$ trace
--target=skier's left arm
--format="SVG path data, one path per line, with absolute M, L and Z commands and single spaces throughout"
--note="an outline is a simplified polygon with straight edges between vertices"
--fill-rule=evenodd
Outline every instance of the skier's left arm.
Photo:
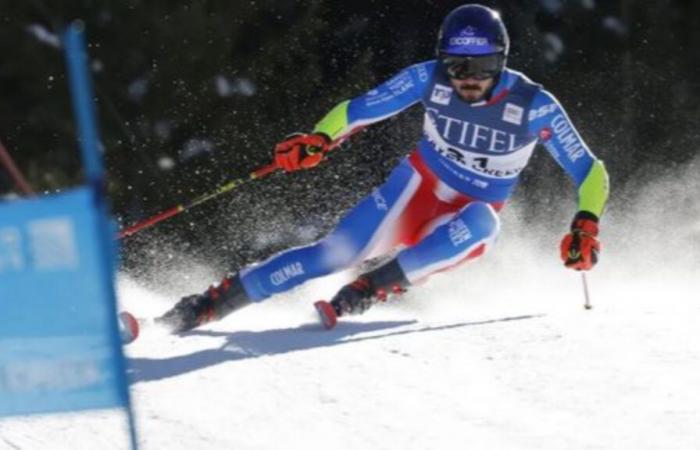
M 543 90 L 535 96 L 529 112 L 529 132 L 538 137 L 540 141 L 551 155 L 573 181 L 577 189 L 578 197 L 578 209 L 571 226 L 571 232 L 564 237 L 561 246 L 562 257 L 567 267 L 579 270 L 588 270 L 596 263 L 600 246 L 596 238 L 598 231 L 598 223 L 605 209 L 609 193 L 608 174 L 602 161 L 595 157 L 581 137 L 562 107 L 553 95 Z

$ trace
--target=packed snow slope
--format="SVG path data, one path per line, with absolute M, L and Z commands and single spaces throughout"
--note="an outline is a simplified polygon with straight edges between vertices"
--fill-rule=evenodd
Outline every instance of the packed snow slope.
M 145 449 L 522 449 L 697 449 L 700 445 L 700 207 L 697 163 L 685 173 L 662 179 L 613 204 L 603 226 L 601 263 L 588 275 L 593 310 L 584 310 L 581 274 L 563 269 L 557 255 L 562 226 L 526 227 L 518 223 L 518 204 L 503 213 L 503 233 L 492 253 L 474 263 L 435 277 L 394 302 L 376 306 L 364 315 L 342 321 L 336 329 L 326 332 L 316 323 L 312 302 L 329 296 L 353 274 L 345 273 L 312 282 L 286 295 L 240 311 L 226 319 L 179 337 L 151 328 L 126 349 L 129 360 L 133 402 L 137 418 L 140 445 Z M 110 449 L 127 447 L 122 414 L 110 411 L 0 420 L 0 449 Z M 147 290 L 124 276 L 119 283 L 120 305 L 140 316 L 157 315 L 170 307 L 177 297 Z M 183 267 L 183 278 L 173 281 L 181 295 L 201 290 L 221 275 L 221 268 Z

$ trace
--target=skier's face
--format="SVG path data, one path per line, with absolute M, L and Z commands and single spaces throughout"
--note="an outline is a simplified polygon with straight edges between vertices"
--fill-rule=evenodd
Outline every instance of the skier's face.
M 454 88 L 462 99 L 471 103 L 480 101 L 484 99 L 486 95 L 493 86 L 495 82 L 495 78 L 490 78 L 483 80 L 470 77 L 471 78 L 461 79 L 450 78 L 451 83 Z

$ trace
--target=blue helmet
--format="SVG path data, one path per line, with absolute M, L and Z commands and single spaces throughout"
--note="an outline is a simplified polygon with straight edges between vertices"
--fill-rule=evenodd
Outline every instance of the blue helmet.
M 440 29 L 437 46 L 438 58 L 445 55 L 458 56 L 473 56 L 502 54 L 504 62 L 509 50 L 509 39 L 507 31 L 499 13 L 482 5 L 474 4 L 468 4 L 456 8 L 446 16 Z

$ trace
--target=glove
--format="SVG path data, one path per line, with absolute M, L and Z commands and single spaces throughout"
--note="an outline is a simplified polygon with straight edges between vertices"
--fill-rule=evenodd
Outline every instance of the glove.
M 563 239 L 560 246 L 561 252 L 561 257 L 566 267 L 578 270 L 590 270 L 597 262 L 600 249 L 600 244 L 596 237 L 598 234 L 598 218 L 592 213 L 581 211 L 575 217 L 571 227 L 571 232 L 566 235 Z
M 317 133 L 311 134 L 294 133 L 275 146 L 275 162 L 278 166 L 288 172 L 311 168 L 317 166 L 324 157 L 325 152 L 329 150 L 331 141 L 329 137 L 324 134 Z

